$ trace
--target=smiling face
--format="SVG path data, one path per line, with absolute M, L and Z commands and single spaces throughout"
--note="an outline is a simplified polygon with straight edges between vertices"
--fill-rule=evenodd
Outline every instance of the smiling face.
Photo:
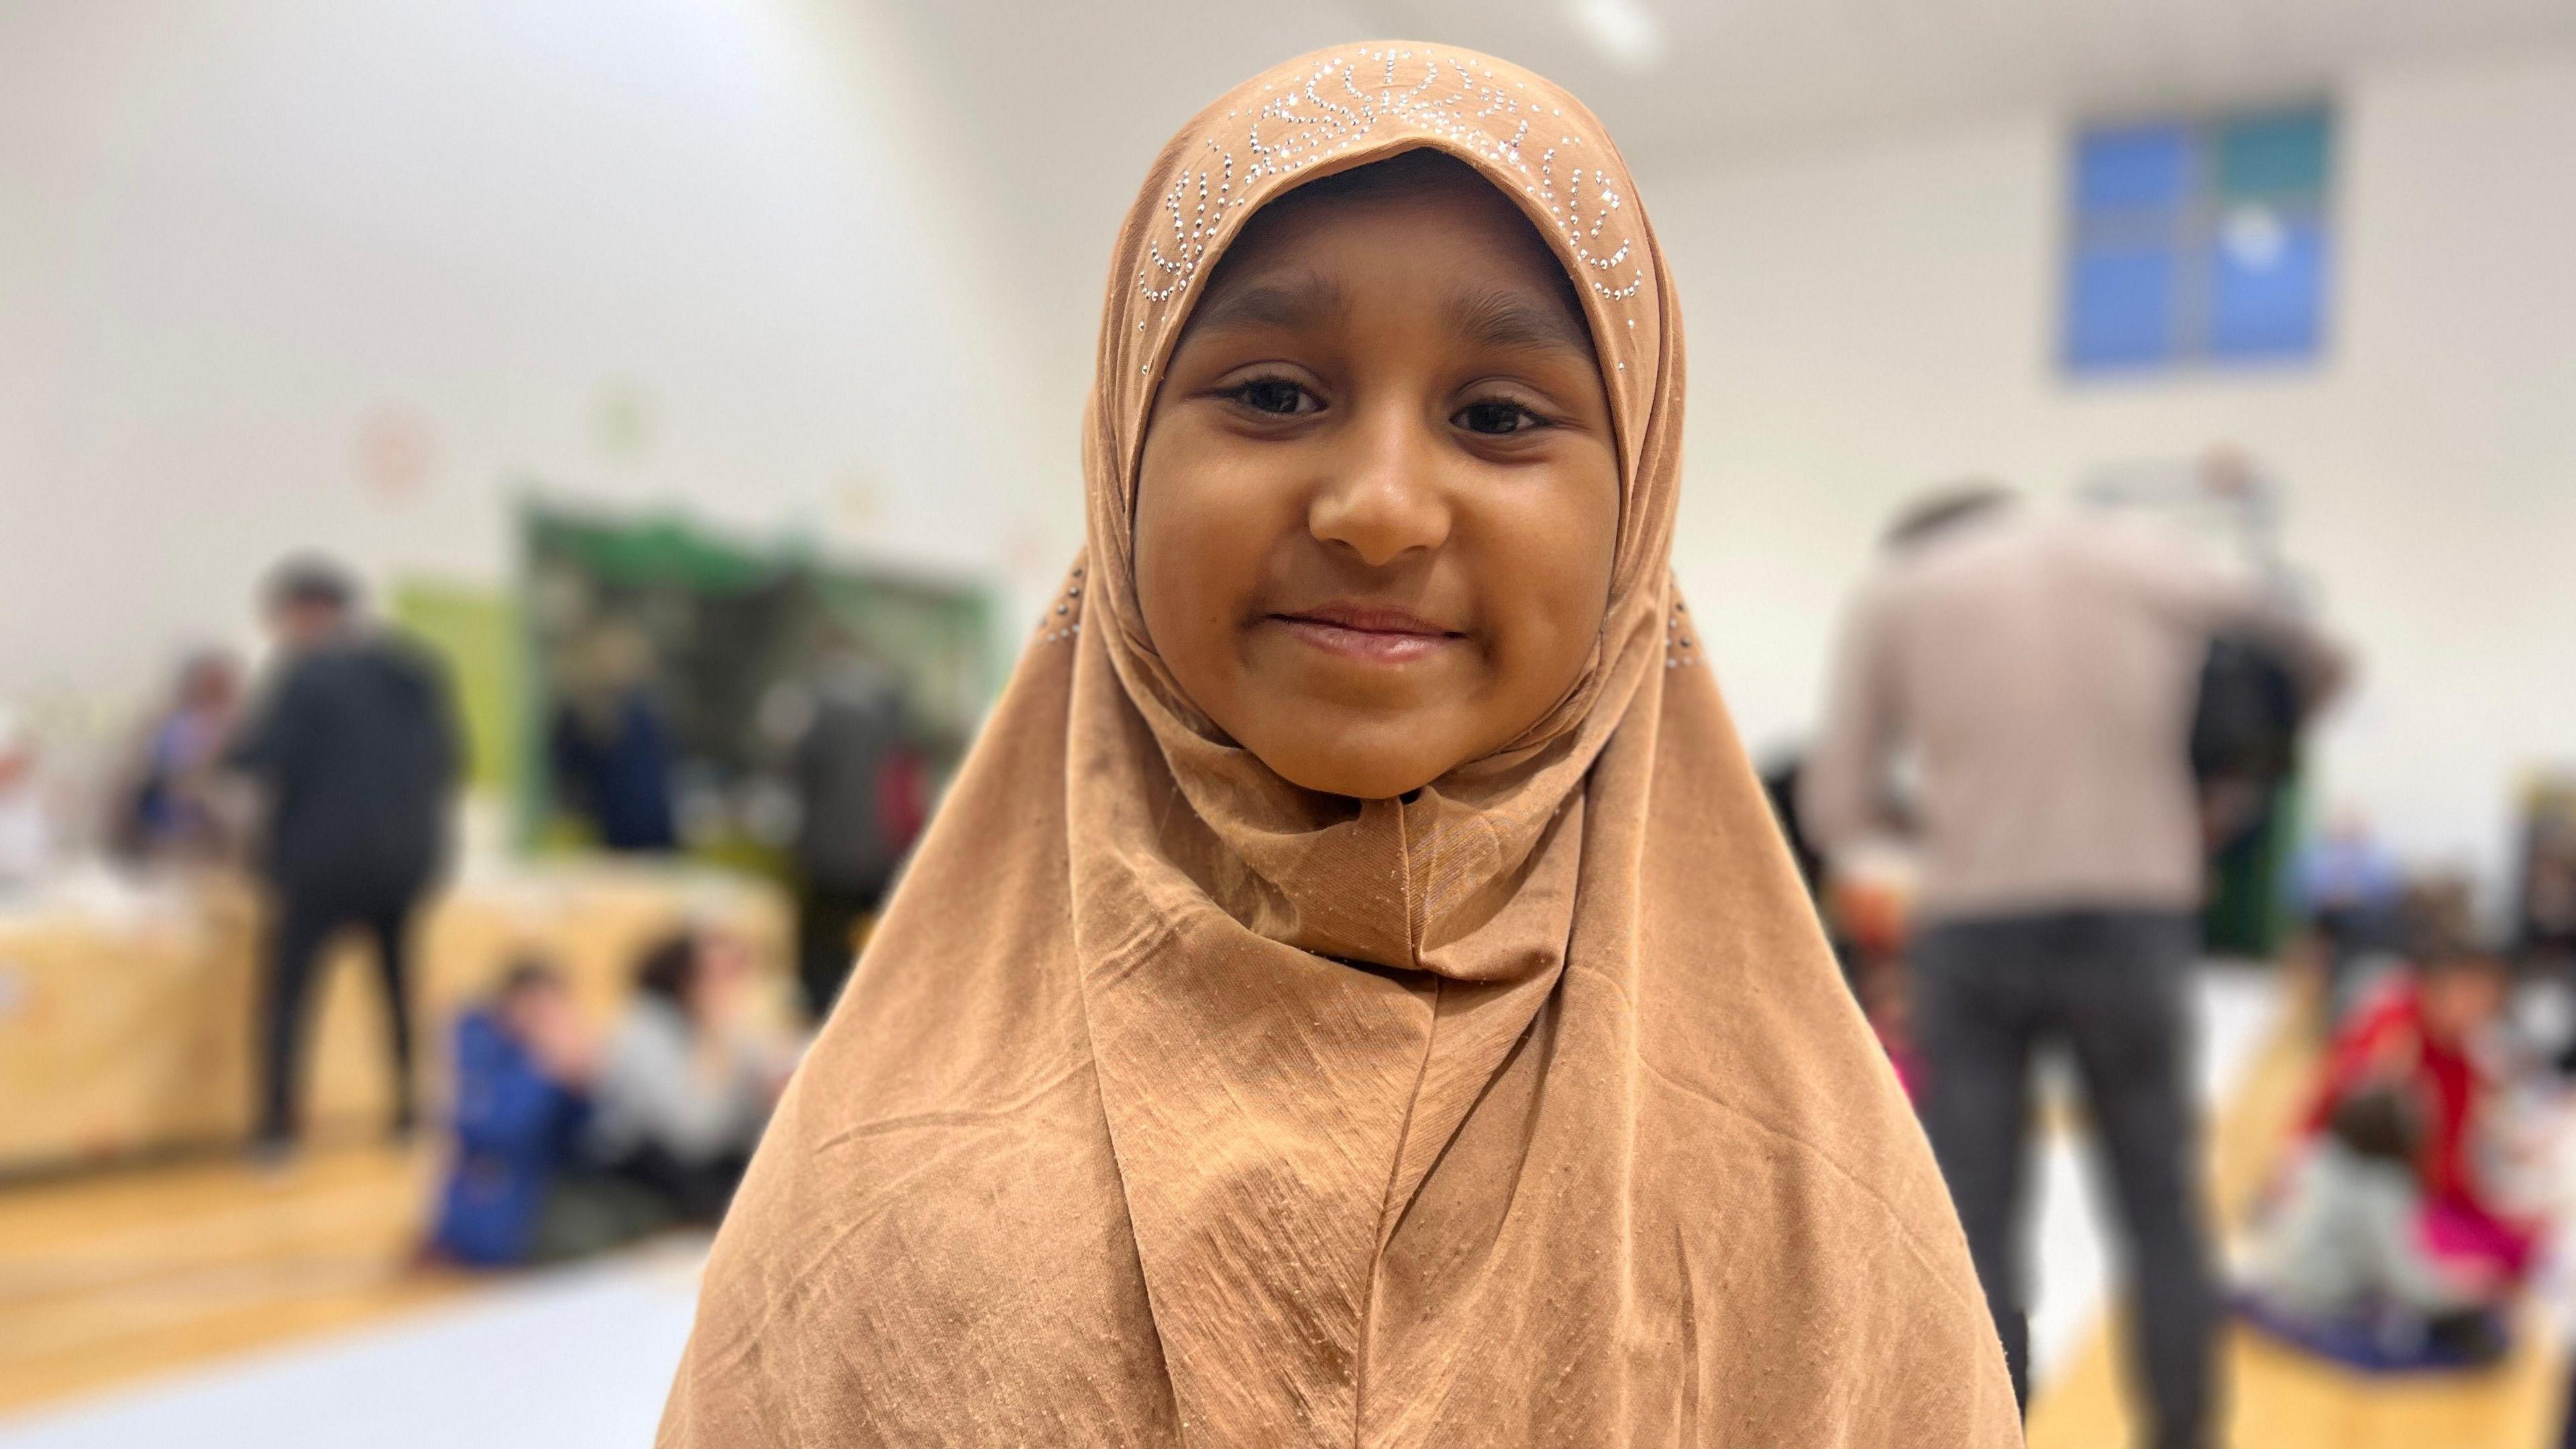
M 1255 216 L 1213 277 L 1162 378 L 1142 450 L 1134 525 L 1137 598 L 1147 630 L 1173 677 L 1215 724 L 1281 776 L 1308 789 L 1361 798 L 1397 797 L 1512 741 L 1567 694 L 1591 658 L 1607 605 L 1620 505 L 1618 453 L 1600 369 L 1566 272 L 1513 205 L 1460 162 L 1419 152 L 1301 189 Z

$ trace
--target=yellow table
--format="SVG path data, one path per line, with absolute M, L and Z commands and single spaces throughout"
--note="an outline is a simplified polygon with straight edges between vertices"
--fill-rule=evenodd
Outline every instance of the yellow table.
M 174 1148 L 240 1143 L 250 1128 L 259 998 L 260 909 L 254 892 L 235 878 L 204 876 L 137 887 L 97 879 L 31 900 L 0 902 L 0 1174 L 61 1167 Z M 657 936 L 686 921 L 718 926 L 744 937 L 760 965 L 773 1010 L 784 1015 L 790 987 L 789 905 L 772 886 L 738 876 L 676 864 L 583 861 L 520 864 L 467 876 L 424 911 L 414 949 L 415 1058 L 425 1104 L 442 1100 L 453 1019 L 522 954 L 560 966 L 586 1010 L 604 1025 L 623 999 L 635 956 Z M 358 938 L 339 946 L 318 988 L 309 1030 L 304 1102 L 309 1129 L 329 1135 L 374 1131 L 388 1120 L 391 1093 L 376 975 Z

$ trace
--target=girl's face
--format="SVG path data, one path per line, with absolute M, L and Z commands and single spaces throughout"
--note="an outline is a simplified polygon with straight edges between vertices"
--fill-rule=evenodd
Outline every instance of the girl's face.
M 1610 409 L 1588 332 L 1563 269 L 1515 206 L 1461 165 L 1407 168 L 1423 180 L 1396 192 L 1282 200 L 1254 218 L 1215 275 L 1177 347 L 1147 423 L 1134 523 L 1136 583 L 1145 626 L 1176 681 L 1216 725 L 1282 777 L 1305 788 L 1357 798 L 1398 797 L 1512 741 L 1566 695 L 1590 659 L 1607 604 L 1621 497 Z

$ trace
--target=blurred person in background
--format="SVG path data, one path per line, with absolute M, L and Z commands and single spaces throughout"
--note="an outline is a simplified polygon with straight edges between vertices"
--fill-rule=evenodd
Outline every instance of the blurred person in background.
M 1804 757 L 1794 750 L 1777 753 L 1760 773 L 1761 783 L 1801 879 L 1811 896 L 1824 905 L 1826 863 L 1801 818 L 1798 793 Z M 1828 911 L 1825 923 L 1830 937 L 1836 925 Z M 1837 940 L 1837 955 L 1849 969 L 1848 959 Z
M 861 923 L 877 914 L 901 861 L 929 815 L 925 763 L 909 741 L 905 702 L 896 681 L 848 639 L 838 639 L 828 649 L 818 669 L 801 731 L 793 745 L 789 772 L 800 809 L 795 853 L 798 896 L 798 972 L 805 1006 L 815 1022 L 825 1017 L 854 963 Z
M 1910 1103 L 1921 1104 L 1924 1076 L 1920 1057 L 1914 1046 L 1912 987 L 1907 967 L 1900 958 L 1873 954 L 1856 962 L 1850 973 L 1857 1000 Z
M 2489 1313 L 2505 1282 L 2491 1267 L 2454 1262 L 2433 1251 L 2423 1237 L 2425 1196 L 2419 1163 L 2425 1144 L 2423 1103 L 2403 1080 L 2389 1079 L 2357 1083 L 2331 1104 L 2319 1129 L 2286 1174 L 2278 1197 L 2265 1214 L 2248 1272 L 2250 1313 L 2259 1321 L 2326 1352 L 2375 1363 L 2491 1360 L 2503 1345 Z
M 587 1132 L 587 1151 L 602 1170 L 658 1198 L 675 1219 L 713 1224 L 729 1202 L 795 1061 L 794 1044 L 761 1022 L 747 946 L 722 931 L 692 930 L 674 933 L 648 948 L 636 969 L 634 998 L 603 1051 L 593 1085 L 595 1114 Z
M 32 885 L 50 869 L 53 845 L 52 831 L 43 796 L 36 739 L 14 712 L 0 705 L 0 892 Z
M 558 1188 L 579 1164 L 581 1136 L 590 1119 L 589 1085 L 597 1072 L 598 1042 L 583 1024 L 560 974 L 548 964 L 529 960 L 514 962 L 489 1000 L 465 1012 L 456 1025 L 452 1153 L 442 1191 L 431 1245 L 436 1255 L 471 1267 L 501 1266 L 570 1256 L 587 1246 L 577 1225 L 567 1232 L 566 1205 Z
M 2301 850 L 2293 866 L 2293 896 L 2298 913 L 2314 931 L 2324 959 L 2330 1019 L 2339 1018 L 2360 981 L 2358 970 L 2368 958 L 2400 949 L 2405 881 L 2399 862 L 2373 835 L 2366 817 L 2349 807 L 2335 811 L 2321 835 Z
M 145 721 L 129 760 L 126 783 L 113 794 L 115 812 L 107 836 L 119 854 L 137 862 L 211 861 L 229 854 L 236 842 L 236 825 L 223 788 L 223 758 L 238 728 L 242 691 L 241 663 L 227 650 L 207 649 L 191 654 L 182 664 L 167 703 Z
M 2576 788 L 2563 784 L 2536 790 L 2522 845 L 2523 860 L 2517 873 L 2515 937 L 2518 950 L 2564 976 L 2576 972 Z
M 2504 1101 L 2496 1040 L 2510 988 L 2510 973 L 2503 959 L 2459 933 L 2417 931 L 2412 966 L 2358 1008 L 2335 1036 L 2307 1122 L 2311 1142 L 2329 1133 L 2337 1109 L 2354 1096 L 2385 1087 L 2402 1092 L 2423 1121 L 2414 1163 L 2422 1197 L 2420 1234 L 2430 1250 L 2459 1268 L 2507 1283 L 2521 1281 L 2532 1264 L 2540 1240 L 2538 1226 L 2504 1205 L 2503 1196 L 2488 1179 L 2487 1162 Z
M 2224 632 L 2263 640 L 2293 662 L 2312 704 L 2341 678 L 2341 658 L 2320 636 L 2261 591 L 2204 565 L 2182 545 L 2109 520 L 2026 509 L 2003 487 L 1979 482 L 1942 491 L 1908 511 L 1890 531 L 1882 560 L 1848 608 L 1821 734 L 1800 785 L 1807 824 L 1832 857 L 1886 834 L 1910 840 L 1922 860 L 1912 957 L 1924 1124 L 1956 1203 L 2020 1395 L 2027 1401 L 2028 1335 L 2018 1247 L 2032 1052 L 2050 1040 L 2071 1046 L 2110 1164 L 2138 1300 L 2136 1344 L 2155 1445 L 2177 1448 L 2210 1442 L 2216 1297 L 2201 1216 L 2197 1132 L 2185 1066 L 2188 990 L 2204 876 L 2202 833 L 2188 747 L 2198 681 L 2213 638 Z M 1893 790 L 1901 763 L 1916 785 L 1902 807 Z
M 264 813 L 260 869 L 269 893 L 270 936 L 255 1148 L 264 1158 L 280 1158 L 292 1145 L 307 1006 L 325 950 L 345 931 L 360 928 L 372 939 L 385 1000 L 398 1134 L 409 1134 L 415 1118 L 406 956 L 413 917 L 444 859 L 450 801 L 459 776 L 460 755 L 445 672 L 428 654 L 363 619 L 357 583 L 340 565 L 300 556 L 278 567 L 266 590 L 267 615 L 278 650 L 259 705 L 226 759 L 259 787 Z
M 570 697 L 558 708 L 549 744 L 553 781 L 560 800 L 591 827 L 599 846 L 618 853 L 671 851 L 678 844 L 672 789 L 674 751 L 671 731 L 654 689 L 651 643 L 631 624 L 614 621 L 599 626 L 582 644 Z

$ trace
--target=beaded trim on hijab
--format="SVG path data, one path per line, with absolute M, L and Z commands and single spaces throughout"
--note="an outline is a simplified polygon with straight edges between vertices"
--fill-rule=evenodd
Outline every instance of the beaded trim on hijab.
M 1079 636 L 1082 625 L 1082 600 L 1085 562 L 1078 560 L 1071 569 L 1063 586 L 1045 614 L 1041 616 L 1034 642 L 1047 643 L 1067 641 Z
M 1668 617 L 1665 668 L 1670 669 L 1702 663 L 1703 659 L 1693 636 L 1693 626 L 1688 616 L 1687 608 L 1676 587 L 1673 594 L 1672 612 Z
M 1322 60 L 1299 82 L 1289 81 L 1251 111 L 1229 110 L 1225 119 L 1245 125 L 1239 150 L 1207 140 L 1208 160 L 1179 168 L 1161 201 L 1172 227 L 1169 253 L 1159 236 L 1151 240 L 1135 285 L 1147 300 L 1165 309 L 1190 287 L 1226 212 L 1248 206 L 1255 181 L 1305 170 L 1364 144 L 1381 122 L 1399 119 L 1423 128 L 1520 177 L 1523 193 L 1552 220 L 1591 291 L 1607 303 L 1630 304 L 1646 282 L 1642 269 L 1627 266 L 1635 243 L 1620 213 L 1626 204 L 1608 170 L 1575 165 L 1560 173 L 1558 165 L 1586 143 L 1580 136 L 1559 132 L 1552 143 L 1545 139 L 1562 110 L 1526 97 L 1527 83 L 1497 81 L 1492 70 L 1461 58 L 1406 50 L 1363 50 Z M 1447 98 L 1422 99 L 1442 78 L 1444 64 L 1479 110 Z

